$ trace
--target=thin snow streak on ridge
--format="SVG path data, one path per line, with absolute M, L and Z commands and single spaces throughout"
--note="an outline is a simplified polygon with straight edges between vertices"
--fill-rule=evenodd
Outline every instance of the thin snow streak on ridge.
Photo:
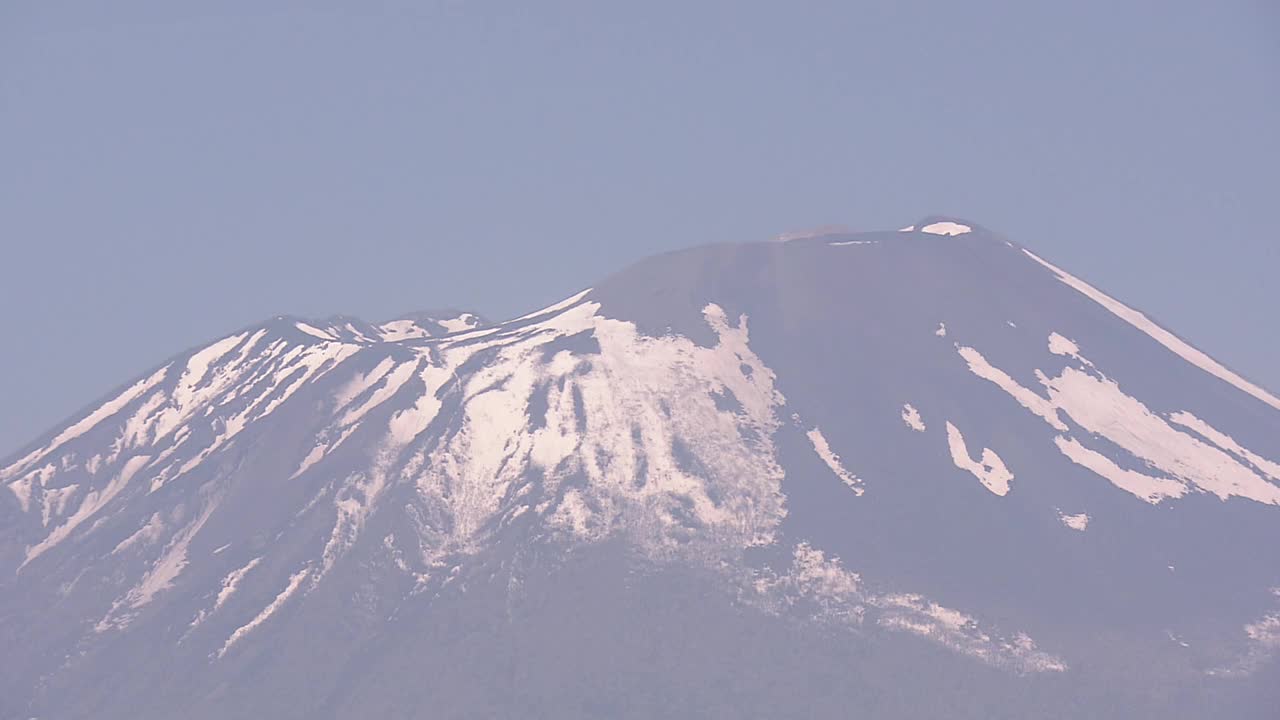
M 190 625 L 190 628 L 198 627 L 206 618 L 219 610 L 230 598 L 234 594 L 243 578 L 261 562 L 263 556 L 258 556 L 245 565 L 230 572 L 224 577 L 212 608 L 200 610 Z
M 310 573 L 309 568 L 304 568 L 291 576 L 287 585 L 263 610 L 248 623 L 236 629 L 228 638 L 216 654 L 218 658 L 222 658 L 236 643 L 265 622 L 281 608 L 298 589 L 302 583 Z
M 1140 312 L 1129 307 L 1029 251 L 1024 248 L 1023 253 L 1050 270 L 1061 282 L 1073 288 L 1152 338 L 1188 362 L 1234 386 L 1280 411 L 1280 399 L 1258 386 L 1244 379 L 1201 351 L 1193 347 L 1172 333 L 1156 324 Z

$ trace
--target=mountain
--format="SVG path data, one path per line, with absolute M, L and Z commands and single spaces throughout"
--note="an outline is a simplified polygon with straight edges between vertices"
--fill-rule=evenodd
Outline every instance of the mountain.
M 419 314 L 383 324 L 279 317 L 178 355 L 125 384 L 3 462 L 0 478 L 0 718 L 452 717 L 1275 718 L 1280 688 L 1280 401 L 1133 309 L 1018 244 L 962 219 L 931 217 L 900 231 L 823 234 L 780 242 L 700 247 L 647 259 L 555 305 L 497 325 L 458 311 Z

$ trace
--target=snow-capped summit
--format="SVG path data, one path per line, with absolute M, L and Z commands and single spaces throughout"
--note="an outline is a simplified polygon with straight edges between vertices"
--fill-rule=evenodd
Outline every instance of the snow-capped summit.
M 960 235 L 975 231 L 983 231 L 981 227 L 967 221 L 962 221 L 958 219 L 935 215 L 929 216 L 915 224 L 902 228 L 899 232 L 920 232 L 948 236 Z
M 543 716 L 1272 718 L 1279 704 L 1280 576 L 1280 400 L 1142 314 L 1032 252 L 958 218 L 929 217 L 906 232 L 824 234 L 793 241 L 700 247 L 647 259 L 553 305 L 500 324 L 458 311 L 410 316 L 376 325 L 349 318 L 278 318 L 180 354 L 140 374 L 0 464 L 0 717 L 90 718 Z

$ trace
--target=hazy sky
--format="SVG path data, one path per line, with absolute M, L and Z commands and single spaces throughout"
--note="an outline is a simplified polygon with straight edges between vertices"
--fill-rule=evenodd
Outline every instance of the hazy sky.
M 165 2 L 5 2 L 0 8 L 0 299 L 6 317 L 0 390 L 0 455 L 7 454 L 113 387 L 187 347 L 271 315 L 347 313 L 378 320 L 420 308 L 460 305 L 501 319 L 558 299 L 647 254 L 706 242 L 765 239 L 785 231 L 838 222 L 857 229 L 896 228 L 934 211 L 968 217 L 1004 233 L 1148 313 L 1246 375 L 1280 391 L 1280 6 L 1273 1 L 913 2 L 257 2 Z

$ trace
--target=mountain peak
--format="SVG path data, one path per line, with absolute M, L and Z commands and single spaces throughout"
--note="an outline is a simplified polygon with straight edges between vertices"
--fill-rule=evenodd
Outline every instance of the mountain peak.
M 474 312 L 428 310 L 376 325 L 349 317 L 276 319 L 182 354 L 115 391 L 0 466 L 0 717 L 142 717 L 280 717 L 465 716 L 504 694 L 537 699 L 546 688 L 601 687 L 646 715 L 676 713 L 653 699 L 675 687 L 686 707 L 710 708 L 702 688 L 752 692 L 763 677 L 790 703 L 805 703 L 816 676 L 836 712 L 790 707 L 763 716 L 846 716 L 868 697 L 926 698 L 927 707 L 890 707 L 878 716 L 927 717 L 951 703 L 961 718 L 1005 717 L 1038 717 L 1070 700 L 1063 716 L 1201 718 L 1216 715 L 1272 719 L 1276 703 L 1264 701 L 1280 648 L 1280 522 L 1280 402 L 1127 306 L 1024 249 L 957 217 L 928 216 L 906 233 L 821 234 L 810 241 L 709 245 L 646 259 L 559 303 L 487 328 Z M 623 714 L 548 703 L 526 715 L 575 717 Z M 316 695 L 317 677 L 342 691 Z M 751 716 L 746 705 L 712 715 Z M 639 691 L 616 680 L 643 675 Z

